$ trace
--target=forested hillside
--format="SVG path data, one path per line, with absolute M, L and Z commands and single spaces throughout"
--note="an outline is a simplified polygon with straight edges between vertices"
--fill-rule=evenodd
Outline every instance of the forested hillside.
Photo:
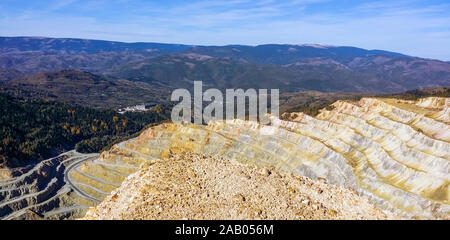
M 18 97 L 39 99 L 54 100 L 67 103 L 73 105 L 78 105 L 96 108 L 116 108 L 130 106 L 143 103 L 148 104 L 165 103 L 170 93 L 168 89 L 141 82 L 135 82 L 122 79 L 112 79 L 86 72 L 74 70 L 62 70 L 51 72 L 43 72 L 20 78 L 16 78 L 0 85 L 0 89 L 11 96 Z
M 431 97 L 450 97 L 450 87 L 438 87 L 434 88 L 430 88 L 410 90 L 402 93 L 390 94 L 372 94 L 350 93 L 329 93 L 313 91 L 308 91 L 293 93 L 287 93 L 280 95 L 280 113 L 289 112 L 302 112 L 312 116 L 315 116 L 320 113 L 319 109 L 331 108 L 331 104 L 338 100 L 348 100 L 357 101 L 363 97 L 368 97 L 391 98 L 407 100 L 416 100 L 420 98 Z
M 170 113 L 165 107 L 158 106 L 147 112 L 121 115 L 111 110 L 100 110 L 77 106 L 73 106 L 53 101 L 33 100 L 18 99 L 4 94 L 0 94 L 0 166 L 15 167 L 21 166 L 50 157 L 63 151 L 73 149 L 77 143 L 77 150 L 84 152 L 97 152 L 112 142 L 129 136 L 139 131 L 148 124 L 165 120 Z

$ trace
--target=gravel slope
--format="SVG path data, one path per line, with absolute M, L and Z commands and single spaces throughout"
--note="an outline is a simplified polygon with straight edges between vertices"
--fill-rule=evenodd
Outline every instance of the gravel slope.
M 391 219 L 395 217 L 376 208 L 365 199 L 360 197 L 352 190 L 325 183 L 324 180 L 313 180 L 306 178 L 278 172 L 270 168 L 260 168 L 250 165 L 245 165 L 220 158 L 189 152 L 182 152 L 175 154 L 170 154 L 166 159 L 154 161 L 143 165 L 139 171 L 131 175 L 99 205 L 89 210 L 83 219 Z

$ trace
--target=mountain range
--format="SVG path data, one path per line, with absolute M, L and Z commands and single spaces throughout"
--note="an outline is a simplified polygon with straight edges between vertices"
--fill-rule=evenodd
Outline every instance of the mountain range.
M 0 88 L 21 96 L 43 96 L 71 102 L 61 92 L 65 89 L 85 89 L 88 77 L 90 82 L 100 79 L 108 79 L 100 85 L 93 84 L 98 90 L 112 89 L 103 93 L 108 99 L 118 92 L 116 88 L 125 89 L 121 92 L 124 99 L 133 98 L 131 87 L 144 91 L 143 95 L 159 93 L 157 99 L 167 99 L 171 90 L 181 87 L 191 89 L 193 80 L 201 80 L 207 88 L 278 88 L 283 93 L 306 91 L 368 93 L 397 93 L 415 89 L 445 86 L 450 86 L 450 63 L 438 60 L 420 58 L 383 50 L 367 50 L 355 47 L 308 44 L 299 45 L 277 44 L 270 44 L 255 46 L 236 45 L 218 46 L 199 46 L 176 44 L 150 43 L 127 43 L 95 40 L 30 37 L 0 37 Z M 78 90 L 77 97 L 86 99 L 92 92 Z M 153 101 L 151 97 L 142 97 L 143 101 Z M 102 97 L 94 101 L 102 105 Z M 116 104 L 107 104 L 103 107 L 119 106 Z M 140 103 L 128 100 L 127 104 Z M 68 74 L 72 76 L 60 78 Z M 51 85 L 47 80 L 52 79 Z

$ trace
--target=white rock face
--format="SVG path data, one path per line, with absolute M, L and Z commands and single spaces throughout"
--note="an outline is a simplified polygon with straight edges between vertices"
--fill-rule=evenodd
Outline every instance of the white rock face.
M 449 98 L 433 97 L 429 97 L 427 98 L 423 98 L 419 100 L 416 104 L 417 106 L 425 108 L 429 108 L 438 109 L 442 110 L 444 107 L 449 107 L 450 105 L 450 100 Z

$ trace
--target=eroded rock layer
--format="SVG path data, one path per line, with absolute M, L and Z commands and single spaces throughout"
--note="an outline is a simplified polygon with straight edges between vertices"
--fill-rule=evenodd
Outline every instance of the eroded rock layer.
M 206 126 L 190 124 L 164 124 L 148 129 L 137 138 L 117 144 L 99 156 L 95 154 L 84 155 L 72 151 L 26 168 L 0 171 L 0 219 L 34 219 L 38 218 L 55 219 L 78 218 L 84 215 L 88 207 L 94 206 L 103 200 L 129 176 L 139 170 L 139 166 L 161 159 L 165 159 L 171 154 L 188 151 L 206 156 L 219 157 L 233 162 L 264 167 L 273 166 L 276 171 L 288 173 L 313 179 L 324 179 L 331 184 L 352 189 L 378 207 L 405 218 L 450 218 L 449 191 L 450 169 L 450 99 L 432 97 L 413 101 L 390 99 L 363 98 L 358 102 L 338 101 L 315 117 L 299 113 L 284 114 L 285 120 L 271 117 L 271 124 L 266 125 L 240 120 L 211 122 Z
M 89 207 L 99 202 L 82 193 L 73 185 L 68 173 L 73 167 L 82 162 L 98 158 L 98 154 L 81 154 L 74 151 L 70 151 L 56 157 L 45 160 L 35 165 L 17 169 L 11 169 L 8 178 L 0 179 L 0 219 L 63 219 L 83 216 Z
M 129 174 L 137 170 L 139 165 L 146 162 L 165 158 L 171 153 L 190 151 L 210 156 L 216 156 L 244 164 L 248 163 L 263 166 L 273 166 L 277 171 L 288 172 L 313 179 L 322 178 L 335 185 L 351 188 L 381 208 L 406 218 L 450 218 L 449 191 L 450 169 L 450 132 L 448 122 L 448 100 L 433 99 L 414 101 L 403 101 L 391 99 L 364 98 L 358 102 L 339 101 L 333 104 L 332 110 L 324 110 L 315 118 L 302 114 L 291 114 L 291 122 L 272 117 L 269 126 L 241 120 L 211 122 L 206 126 L 187 124 L 164 124 L 148 129 L 137 138 L 115 145 L 110 151 L 102 153 L 98 160 L 83 163 L 78 169 L 80 175 L 92 176 L 86 184 L 85 189 L 98 199 L 102 199 Z M 82 176 L 78 182 L 83 182 Z

